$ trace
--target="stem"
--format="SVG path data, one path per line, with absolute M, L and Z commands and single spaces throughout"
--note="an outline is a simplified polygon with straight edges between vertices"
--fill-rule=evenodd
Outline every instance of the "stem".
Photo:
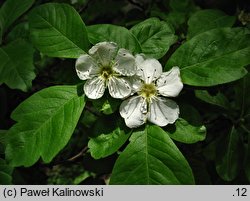
M 248 114 L 243 117 L 244 119 L 248 118 L 249 115 L 250 117 L 250 114 Z
M 72 157 L 68 159 L 62 161 L 58 161 L 50 164 L 47 164 L 51 167 L 59 165 L 66 163 L 71 162 L 80 157 L 83 156 L 88 149 L 87 145 L 86 147 L 83 148 L 79 153 Z
M 66 160 L 71 162 L 78 158 L 84 155 L 85 151 L 86 152 L 88 148 L 87 146 L 83 148 L 79 153 L 72 157 Z
M 247 128 L 242 124 L 240 126 L 243 130 L 249 134 L 250 134 L 250 130 Z

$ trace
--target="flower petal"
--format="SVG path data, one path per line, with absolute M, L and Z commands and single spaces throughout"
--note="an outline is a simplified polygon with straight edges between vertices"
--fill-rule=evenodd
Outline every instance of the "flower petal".
M 122 48 L 120 49 L 119 49 L 118 53 L 115 59 L 115 65 L 113 67 L 114 70 L 122 75 L 127 76 L 131 76 L 135 74 L 136 73 L 135 58 L 128 50 Z
M 178 95 L 182 89 L 183 88 L 183 84 L 180 77 L 180 71 L 178 67 L 173 67 L 170 71 L 166 72 L 163 73 L 157 81 L 156 83 L 158 91 L 161 95 L 169 97 L 174 97 Z
M 148 84 L 153 82 L 154 81 L 158 78 L 159 78 L 162 73 L 162 67 L 159 61 L 155 59 L 147 59 L 143 61 L 142 60 L 141 56 L 138 56 L 136 60 L 138 70 L 137 72 L 138 76 Z M 141 63 L 138 62 L 141 61 Z
M 120 106 L 120 114 L 125 120 L 126 125 L 131 128 L 139 127 L 140 126 L 145 123 L 146 120 L 147 104 L 145 99 L 139 96 L 134 96 L 122 102 L 122 103 Z
M 117 53 L 118 49 L 116 43 L 110 42 L 100 42 L 95 45 L 89 50 L 89 54 L 96 60 L 98 64 L 103 66 L 107 66 L 111 65 L 111 63 L 115 57 Z
M 76 60 L 76 64 L 75 66 L 78 77 L 82 80 L 84 80 L 89 79 L 97 74 L 99 70 L 99 68 L 97 64 L 93 59 L 93 58 L 86 54 L 83 55 L 82 55 Z
M 84 84 L 84 91 L 87 97 L 91 99 L 97 99 L 103 96 L 103 95 L 105 91 L 105 81 L 102 79 L 98 77 L 94 77 L 93 79 L 86 80 L 88 81 Z
M 128 97 L 131 93 L 131 85 L 127 79 L 125 78 L 119 78 L 112 76 L 114 77 L 109 78 L 108 83 L 108 87 L 110 95 L 114 98 L 123 98 Z
M 149 107 L 148 118 L 149 121 L 157 125 L 161 126 L 165 126 L 170 123 L 174 123 L 178 118 L 179 114 L 179 108 L 177 104 L 173 101 L 169 99 L 164 98 L 159 98 L 155 99 L 152 99 L 152 102 Z
M 146 58 L 144 54 L 137 54 L 135 57 L 135 61 L 137 66 L 139 66 Z
M 137 92 L 138 92 L 140 88 L 141 88 L 143 83 L 142 84 L 142 80 L 138 77 L 140 76 L 135 75 L 127 78 L 131 84 L 132 88 L 131 95 L 132 95 Z

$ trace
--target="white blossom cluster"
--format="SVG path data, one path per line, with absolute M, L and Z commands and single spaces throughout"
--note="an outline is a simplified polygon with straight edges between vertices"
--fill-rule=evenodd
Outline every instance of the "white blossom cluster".
M 120 106 L 120 114 L 125 120 L 126 125 L 131 128 L 138 127 L 148 121 L 160 126 L 165 126 L 170 123 L 174 123 L 179 115 L 179 106 L 172 100 L 165 97 L 176 97 L 184 87 L 180 77 L 180 72 L 178 67 L 173 67 L 169 72 L 163 72 L 161 64 L 158 60 L 151 58 L 147 58 L 143 55 L 138 55 L 134 56 L 127 50 L 122 48 L 118 48 L 117 44 L 110 42 L 100 42 L 92 47 L 87 54 L 81 55 L 76 62 L 76 70 L 77 74 L 81 80 L 87 80 L 84 86 L 84 91 L 87 97 L 91 99 L 97 99 L 103 96 L 103 95 L 107 87 L 112 98 L 125 99 Z

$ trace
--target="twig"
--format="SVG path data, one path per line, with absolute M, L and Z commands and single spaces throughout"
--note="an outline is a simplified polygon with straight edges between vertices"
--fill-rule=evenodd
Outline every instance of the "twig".
M 66 163 L 71 162 L 80 157 L 83 156 L 86 151 L 87 151 L 88 147 L 87 146 L 83 148 L 79 153 L 72 157 L 68 159 L 60 161 L 54 162 L 49 164 L 45 164 L 43 165 L 47 166 L 51 167 L 60 165 Z
M 242 123 L 240 126 L 243 130 L 249 134 L 250 134 L 250 130 L 247 129 L 249 128 L 246 128 Z
M 72 157 L 66 160 L 66 161 L 70 161 L 71 162 L 80 157 L 83 156 L 86 151 L 87 151 L 88 147 L 87 146 L 83 148 L 79 153 Z

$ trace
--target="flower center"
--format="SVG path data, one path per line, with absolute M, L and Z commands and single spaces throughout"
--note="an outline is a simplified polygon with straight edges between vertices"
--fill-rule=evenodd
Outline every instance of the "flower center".
M 110 78 L 110 75 L 111 77 L 114 73 L 114 71 L 113 71 L 111 66 L 102 66 L 100 72 L 101 77 L 106 80 Z
M 146 84 L 143 84 L 138 93 L 141 97 L 142 95 L 148 102 L 152 97 L 156 96 L 157 92 L 156 86 L 152 83 L 148 84 L 144 83 Z

